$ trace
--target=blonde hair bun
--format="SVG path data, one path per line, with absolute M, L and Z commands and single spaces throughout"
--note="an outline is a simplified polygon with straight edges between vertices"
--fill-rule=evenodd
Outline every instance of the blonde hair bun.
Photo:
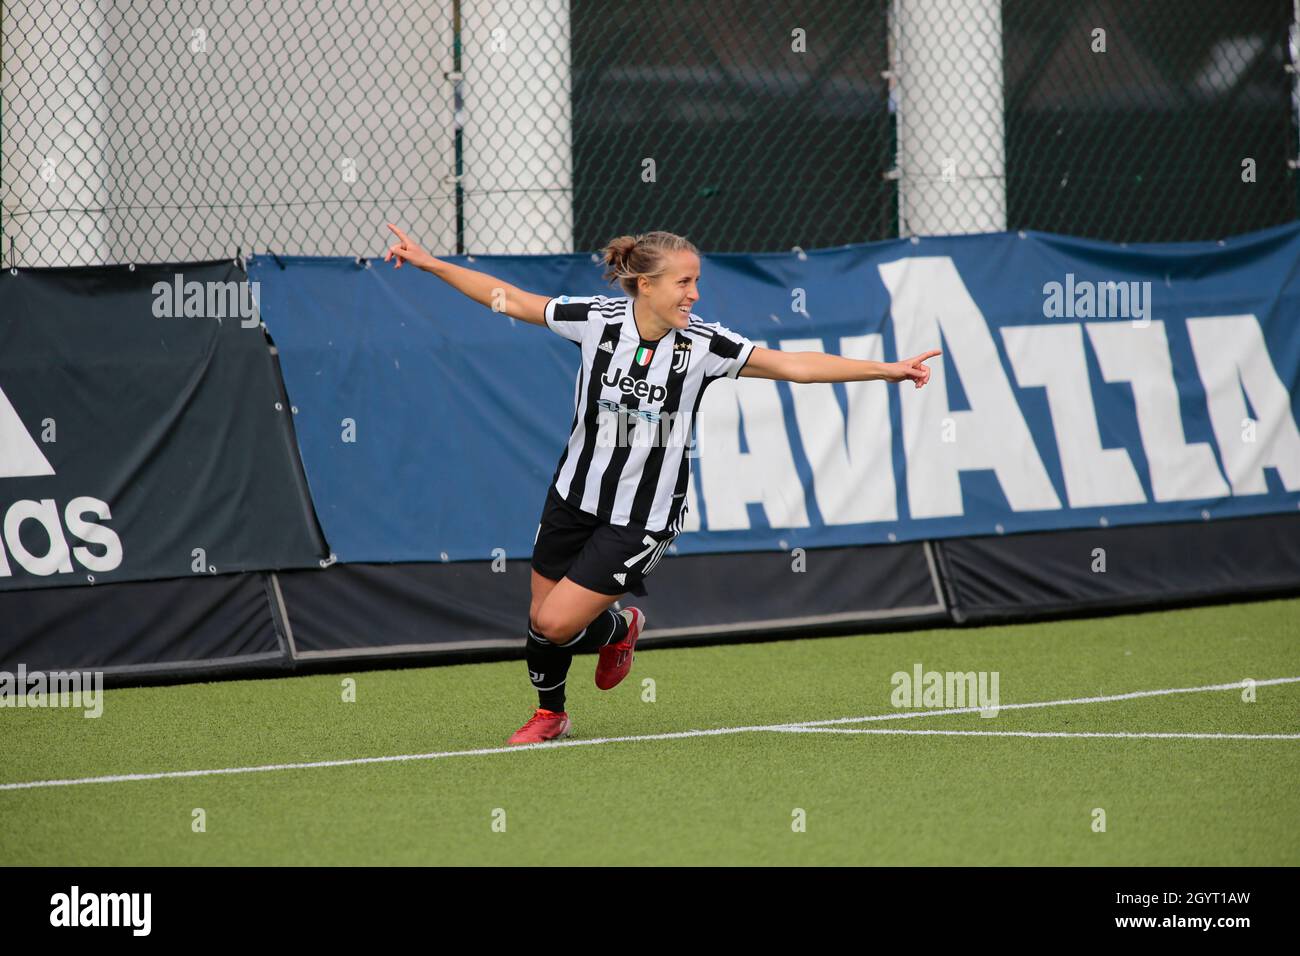
M 628 295 L 635 297 L 638 291 L 637 281 L 641 274 L 654 279 L 666 270 L 666 257 L 670 253 L 686 250 L 698 256 L 698 249 L 688 240 L 681 236 L 663 231 L 654 231 L 636 236 L 624 235 L 610 240 L 601 253 L 606 266 L 604 280 L 612 284 L 616 279 Z

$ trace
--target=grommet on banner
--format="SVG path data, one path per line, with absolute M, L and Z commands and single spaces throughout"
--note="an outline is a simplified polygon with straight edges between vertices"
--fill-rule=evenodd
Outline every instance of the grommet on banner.
M 321 568 L 326 568 L 336 563 L 338 559 L 335 553 L 331 552 L 328 558 L 319 560 L 319 564 Z
M 134 272 L 135 270 L 135 264 L 133 263 L 129 263 L 128 266 L 128 271 L 130 272 Z
M 800 246 L 796 245 L 792 247 L 791 251 L 795 253 L 800 261 L 806 261 L 808 257 L 804 250 Z

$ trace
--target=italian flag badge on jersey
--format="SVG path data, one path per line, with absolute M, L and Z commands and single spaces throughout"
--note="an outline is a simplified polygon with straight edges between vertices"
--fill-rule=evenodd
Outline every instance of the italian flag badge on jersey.
M 648 349 L 644 347 L 639 347 L 636 352 L 634 358 L 636 365 L 641 366 L 645 366 L 649 364 L 653 355 L 653 349 Z

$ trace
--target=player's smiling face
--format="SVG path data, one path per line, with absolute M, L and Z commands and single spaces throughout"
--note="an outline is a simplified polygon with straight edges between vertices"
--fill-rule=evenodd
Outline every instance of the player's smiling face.
M 662 274 L 641 284 L 639 301 L 667 326 L 684 330 L 688 325 L 690 312 L 700 297 L 698 287 L 700 275 L 700 258 L 690 251 L 679 251 L 666 255 L 666 269 Z

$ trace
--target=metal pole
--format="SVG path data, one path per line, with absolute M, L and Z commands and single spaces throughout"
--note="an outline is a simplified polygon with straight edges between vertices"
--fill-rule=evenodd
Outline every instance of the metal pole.
M 895 62 L 890 65 L 896 88 L 900 235 L 937 235 L 1006 231 L 1006 202 L 1003 57 L 1001 0 L 893 0 L 892 18 Z

